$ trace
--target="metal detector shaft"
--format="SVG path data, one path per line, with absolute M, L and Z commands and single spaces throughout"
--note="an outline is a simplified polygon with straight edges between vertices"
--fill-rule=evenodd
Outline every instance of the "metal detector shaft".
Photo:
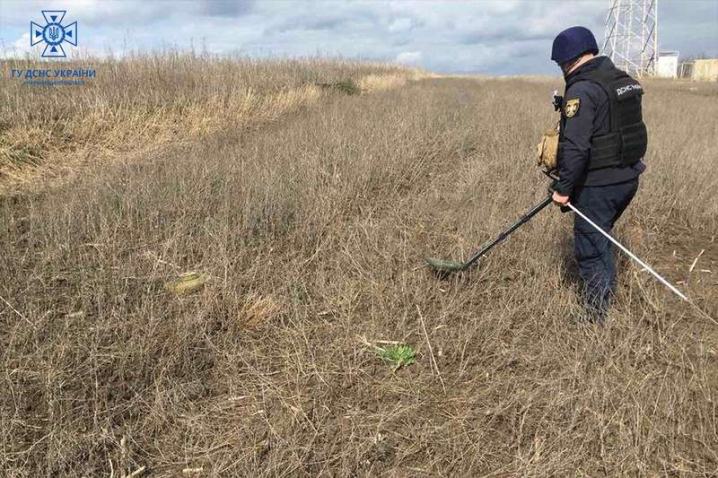
M 685 301 L 689 301 L 688 297 L 679 290 L 667 280 L 664 278 L 624 246 L 591 220 L 579 210 L 569 202 L 566 205 L 597 231 L 618 247 L 632 259 L 640 265 L 664 285 L 679 297 Z
M 494 238 L 483 245 L 480 250 L 474 253 L 469 260 L 464 263 L 462 269 L 467 269 L 481 257 L 496 245 L 501 242 L 522 225 L 529 221 L 536 214 L 552 203 L 552 197 L 550 195 L 529 210 L 515 223 L 507 229 L 499 234 Z

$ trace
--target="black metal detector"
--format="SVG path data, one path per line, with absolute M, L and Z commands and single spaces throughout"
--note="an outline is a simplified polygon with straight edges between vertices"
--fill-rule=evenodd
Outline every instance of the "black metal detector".
M 515 223 L 507 229 L 486 243 L 465 262 L 460 262 L 444 260 L 436 258 L 427 258 L 426 261 L 433 270 L 441 274 L 445 274 L 464 271 L 473 265 L 479 259 L 496 245 L 500 243 L 504 240 L 517 229 L 528 221 L 539 212 L 552 203 L 552 195 L 555 182 L 549 187 L 549 196 L 534 206 L 528 211 Z M 556 178 L 551 176 L 548 172 L 543 172 L 550 178 L 555 181 Z
M 529 221 L 535 215 L 549 205 L 552 201 L 552 197 L 550 196 L 534 206 L 527 212 L 514 224 L 491 240 L 486 243 L 465 262 L 459 262 L 446 260 L 435 258 L 429 258 L 425 259 L 431 268 L 440 273 L 450 273 L 463 271 L 469 268 L 479 259 L 496 245 L 500 243 L 522 225 Z

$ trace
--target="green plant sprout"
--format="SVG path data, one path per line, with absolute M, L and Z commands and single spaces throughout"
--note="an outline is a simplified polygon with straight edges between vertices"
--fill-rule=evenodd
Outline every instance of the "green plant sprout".
M 407 366 L 415 363 L 416 351 L 411 346 L 405 345 L 397 345 L 386 348 L 377 348 L 376 350 L 383 362 L 391 365 L 394 372 L 403 366 Z

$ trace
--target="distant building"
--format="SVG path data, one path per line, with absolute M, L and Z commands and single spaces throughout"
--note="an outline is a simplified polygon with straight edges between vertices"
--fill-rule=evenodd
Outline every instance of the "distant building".
M 659 53 L 656 74 L 658 77 L 671 78 L 676 78 L 678 75 L 678 62 L 679 52 L 675 51 L 663 51 Z
M 696 59 L 698 60 L 685 61 L 680 64 L 679 73 L 680 78 L 684 78 L 699 81 L 718 81 L 718 59 Z
M 693 64 L 691 79 L 705 81 L 718 81 L 718 59 L 699 59 L 694 61 L 694 66 Z

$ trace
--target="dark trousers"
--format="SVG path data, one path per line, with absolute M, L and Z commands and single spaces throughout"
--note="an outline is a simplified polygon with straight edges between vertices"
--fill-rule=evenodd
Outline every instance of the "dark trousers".
M 574 225 L 574 248 L 585 301 L 589 313 L 597 314 L 596 320 L 601 320 L 609 305 L 616 286 L 616 268 L 612 243 L 584 220 L 576 215 Z M 585 187 L 575 193 L 572 198 L 573 205 L 606 232 L 610 233 L 614 225 L 630 203 L 638 189 L 639 181 L 638 178 L 627 182 L 607 186 Z

